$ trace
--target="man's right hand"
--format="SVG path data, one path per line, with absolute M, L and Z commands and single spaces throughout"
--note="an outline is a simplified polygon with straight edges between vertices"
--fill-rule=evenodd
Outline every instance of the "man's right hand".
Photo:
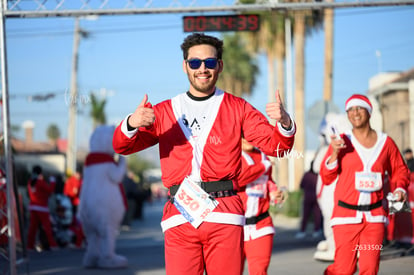
M 128 122 L 129 126 L 134 127 L 132 128 L 137 128 L 149 126 L 153 124 L 155 120 L 155 114 L 153 109 L 151 103 L 148 102 L 148 97 L 146 93 L 143 99 L 135 111 L 130 117 L 129 115 Z

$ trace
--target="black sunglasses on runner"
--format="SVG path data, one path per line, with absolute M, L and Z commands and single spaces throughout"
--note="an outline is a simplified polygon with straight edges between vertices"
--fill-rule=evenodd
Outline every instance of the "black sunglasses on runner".
M 202 60 L 203 59 L 194 58 L 192 59 L 186 60 L 186 61 L 191 69 L 196 69 L 200 68 L 201 64 L 204 62 L 206 68 L 209 69 L 215 69 L 217 65 L 218 59 L 216 58 L 209 58 Z

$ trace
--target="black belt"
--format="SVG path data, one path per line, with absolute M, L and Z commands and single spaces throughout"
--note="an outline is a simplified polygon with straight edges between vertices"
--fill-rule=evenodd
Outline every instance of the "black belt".
M 233 188 L 233 182 L 230 180 L 226 180 L 224 181 L 220 181 L 202 182 L 200 183 L 200 187 L 213 198 L 227 197 L 230 196 L 237 195 L 237 193 Z M 170 197 L 169 195 L 169 198 L 172 203 L 173 202 L 173 198 L 180 186 L 181 185 L 174 185 L 169 188 Z
M 260 221 L 268 217 L 269 217 L 269 213 L 267 212 L 265 212 L 257 216 L 251 217 L 245 219 L 245 224 L 247 225 L 252 224 L 256 224 Z
M 377 203 L 366 205 L 352 205 L 347 203 L 340 200 L 338 202 L 338 206 L 340 206 L 349 209 L 363 211 L 369 211 L 378 208 L 382 206 L 382 202 L 381 200 L 376 202 Z

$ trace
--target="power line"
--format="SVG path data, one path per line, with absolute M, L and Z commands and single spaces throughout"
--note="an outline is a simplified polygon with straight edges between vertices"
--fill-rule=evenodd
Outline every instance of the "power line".
M 129 27 L 117 28 L 97 29 L 87 32 L 92 32 L 94 34 L 104 34 L 117 33 L 136 32 L 140 32 L 145 31 L 145 32 L 157 30 L 173 29 L 180 28 L 182 25 L 175 25 L 169 24 L 167 25 L 153 26 L 147 27 L 149 26 Z M 43 34 L 42 32 L 36 33 L 24 32 L 20 32 L 16 34 L 8 34 L 9 39 L 10 38 L 22 37 L 26 38 L 30 36 L 69 36 L 73 36 L 73 31 L 57 31 L 53 32 L 49 31 L 45 31 Z
M 349 16 L 360 15 L 369 14 L 391 12 L 405 12 L 408 10 L 414 10 L 414 6 L 403 6 L 405 7 L 400 6 L 396 6 L 392 7 L 388 6 L 386 7 L 378 7 L 371 9 L 363 9 L 359 10 L 351 9 L 346 9 L 338 10 L 335 14 L 335 16 Z

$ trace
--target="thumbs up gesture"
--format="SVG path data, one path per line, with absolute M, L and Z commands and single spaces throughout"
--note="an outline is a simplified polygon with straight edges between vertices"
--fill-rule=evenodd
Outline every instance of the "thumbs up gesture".
M 155 114 L 153 109 L 151 103 L 148 102 L 148 97 L 146 93 L 143 99 L 135 111 L 128 119 L 128 124 L 132 127 L 136 128 L 149 126 L 153 124 L 155 120 Z
M 284 128 L 289 129 L 291 128 L 291 122 L 292 124 L 290 117 L 284 108 L 280 95 L 279 91 L 277 89 L 276 94 L 276 102 L 266 104 L 266 112 L 269 117 L 281 123 Z

